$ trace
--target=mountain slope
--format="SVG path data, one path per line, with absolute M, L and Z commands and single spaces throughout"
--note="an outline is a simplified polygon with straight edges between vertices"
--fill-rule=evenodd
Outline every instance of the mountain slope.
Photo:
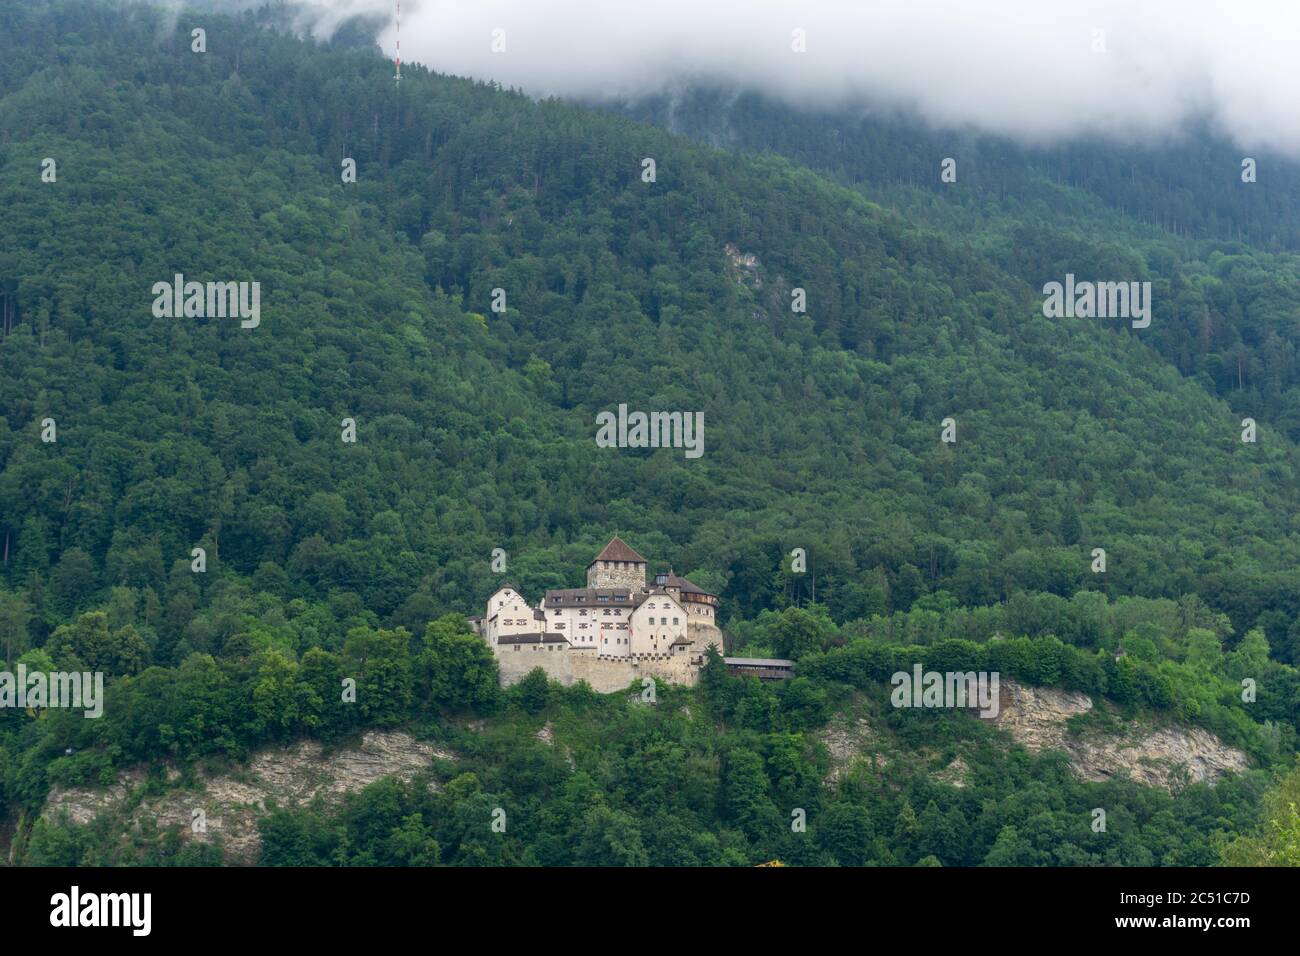
M 457 566 L 454 607 L 487 585 L 467 571 L 495 546 L 546 545 L 588 534 L 590 525 L 631 527 L 649 535 L 648 548 L 733 579 L 744 577 L 747 552 L 830 538 L 822 592 L 835 609 L 837 578 L 910 564 L 969 604 L 1008 594 L 1006 560 L 1022 549 L 1040 556 L 1045 575 L 1027 586 L 1068 593 L 1088 582 L 1088 549 L 1104 543 L 1115 558 L 1104 585 L 1118 593 L 1176 594 L 1214 575 L 1262 574 L 1272 604 L 1295 564 L 1294 449 L 1262 423 L 1263 442 L 1243 446 L 1229 411 L 1155 362 L 1140 336 L 1043 319 L 1030 289 L 994 264 L 778 160 L 742 161 L 556 103 L 540 104 L 420 73 L 393 92 L 376 61 L 352 52 L 314 54 L 296 78 L 281 75 L 304 52 L 293 41 L 214 28 L 206 60 L 173 43 L 150 61 L 148 83 L 73 69 L 56 79 L 40 73 L 4 98 L 6 205 L 18 212 L 0 259 L 20 317 L 6 344 L 5 521 L 11 542 L 27 535 L 8 572 L 14 585 L 70 548 L 149 569 L 109 574 L 105 582 L 162 587 L 165 570 L 217 527 L 221 561 L 246 575 L 271 561 L 316 588 L 355 578 L 329 551 L 348 540 L 362 545 L 378 578 L 359 591 L 366 606 L 390 615 L 436 567 Z M 705 411 L 706 455 L 697 463 L 666 453 L 603 454 L 593 444 L 595 412 L 620 404 Z M 180 271 L 192 278 L 258 279 L 266 289 L 262 327 L 152 318 L 150 286 Z M 760 258 L 761 288 L 738 283 L 722 247 L 729 242 Z M 344 150 L 358 159 L 362 182 L 350 190 L 331 170 Z M 60 183 L 44 185 L 34 173 L 44 153 L 64 153 Z M 33 442 L 38 418 L 63 418 L 57 446 Z M 415 559 L 397 568 L 378 538 L 404 539 Z M 71 104 L 86 118 L 74 141 L 58 129 Z M 364 440 L 343 447 L 337 422 L 356 417 Z M 308 74 L 359 70 L 357 83 L 317 82 Z M 793 286 L 808 290 L 808 316 L 788 311 Z M 942 418 L 959 421 L 958 445 L 938 442 Z M 643 155 L 658 158 L 659 182 L 639 181 Z M 765 596 L 738 591 L 731 606 L 756 610 Z M 508 312 L 489 313 L 492 288 L 508 290 Z M 1061 535 L 1075 510 L 1084 535 Z
M 6 662 L 102 668 L 110 679 L 105 721 L 0 712 L 0 776 L 15 819 L 38 811 L 50 786 L 102 782 L 133 761 L 241 758 L 263 744 L 413 722 L 444 736 L 447 712 L 505 710 L 441 812 L 470 814 L 510 790 L 536 825 L 498 861 L 596 861 L 626 826 L 648 834 L 679 806 L 691 812 L 655 861 L 746 862 L 790 851 L 807 860 L 979 863 L 1063 792 L 1076 810 L 1097 797 L 1050 762 L 988 757 L 1003 780 L 1041 783 L 1043 802 L 981 820 L 977 842 L 964 839 L 990 788 L 955 796 L 923 780 L 829 794 L 808 730 L 907 660 L 993 662 L 1031 683 L 1060 684 L 1207 725 L 1266 764 L 1294 750 L 1296 675 L 1289 635 L 1300 609 L 1295 444 L 1265 417 L 1259 444 L 1242 444 L 1238 414 L 1130 328 L 1044 319 L 1038 290 L 987 243 L 910 219 L 787 159 L 721 152 L 642 124 L 410 68 L 396 89 L 387 63 L 364 49 L 319 47 L 273 31 L 257 17 L 207 19 L 208 54 L 191 54 L 186 29 L 146 10 L 114 11 L 84 0 L 0 9 L 0 290 L 10 314 L 0 346 L 0 631 Z M 496 582 L 491 550 L 506 549 L 511 580 L 528 595 L 570 583 L 615 530 L 641 551 L 721 593 L 724 620 L 740 646 L 790 653 L 807 676 L 780 690 L 724 677 L 681 702 L 702 714 L 689 719 L 539 686 L 449 698 L 444 670 L 464 660 L 480 690 L 492 662 L 447 651 L 468 636 L 440 615 L 476 613 Z M 1179 827 L 1054 860 L 1175 861 L 1187 840 L 1205 863 L 1220 819 L 1249 825 L 1259 778 L 1178 803 Z M 704 412 L 705 454 L 597 447 L 595 415 L 618 406 Z M 153 286 L 180 273 L 190 280 L 261 282 L 261 320 L 155 317 Z M 906 840 L 788 848 L 788 807 L 827 805 L 852 836 L 865 813 Z M 520 728 L 544 711 L 569 724 L 588 756 L 578 769 L 537 750 Z M 917 747 L 983 736 L 978 724 L 893 714 Z M 592 790 L 609 795 L 601 829 L 576 856 L 565 842 Z M 952 839 L 912 840 L 905 821 L 930 805 Z M 442 863 L 476 859 L 468 827 L 446 825 Z M 340 678 L 355 673 L 370 697 L 354 714 L 335 702 Z M 420 794 L 383 792 L 392 813 L 433 815 Z M 794 547 L 812 556 L 818 606 L 806 611 L 812 582 L 789 571 Z M 1260 679 L 1258 707 L 1238 699 L 1245 676 Z M 1149 797 L 1118 784 L 1106 793 L 1136 807 Z M 620 734 L 603 739 L 585 719 L 607 718 Z M 58 182 L 41 181 L 43 158 L 58 160 Z M 207 549 L 206 573 L 192 573 L 192 548 Z M 791 312 L 793 289 L 807 291 L 808 313 Z M 1109 554 L 1104 575 L 1089 569 L 1095 547 Z M 669 796 L 642 806 L 643 780 Z M 662 781 L 690 768 L 685 794 Z M 945 418 L 956 420 L 956 444 L 939 440 Z M 343 159 L 356 159 L 358 182 L 341 180 Z M 656 181 L 642 181 L 643 158 L 656 159 Z M 511 781 L 516 760 L 537 771 Z
M 1154 287 L 1155 319 L 1143 336 L 1174 366 L 1232 405 L 1239 414 L 1268 419 L 1294 440 L 1300 437 L 1300 323 L 1300 237 L 1296 232 L 1300 164 L 1280 155 L 1246 154 L 1206 129 L 1190 129 L 1175 140 L 1138 143 L 1075 139 L 1056 146 L 1025 146 L 973 132 L 933 129 L 888 113 L 791 108 L 756 95 L 709 88 L 691 88 L 672 96 L 649 97 L 621 107 L 622 111 L 706 141 L 752 153 L 774 152 L 821 172 L 904 214 L 911 221 L 963 238 L 1036 289 L 1071 272 L 1084 277 L 1151 279 Z M 940 162 L 953 158 L 956 182 L 941 181 Z M 1243 167 L 1248 157 L 1253 164 L 1249 183 Z

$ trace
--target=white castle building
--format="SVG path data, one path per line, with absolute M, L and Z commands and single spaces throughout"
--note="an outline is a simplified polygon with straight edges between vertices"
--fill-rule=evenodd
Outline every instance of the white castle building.
M 588 566 L 586 588 L 549 590 L 535 608 L 510 584 L 502 584 L 489 599 L 485 616 L 470 621 L 492 649 L 501 667 L 502 681 L 509 684 L 537 665 L 564 684 L 586 679 L 599 690 L 622 687 L 639 674 L 652 674 L 676 683 L 693 683 L 709 645 L 723 652 L 723 636 L 716 623 L 717 597 L 670 571 L 656 575 L 652 584 L 647 581 L 647 561 L 618 537 L 613 538 Z M 554 655 L 565 655 L 563 663 Z

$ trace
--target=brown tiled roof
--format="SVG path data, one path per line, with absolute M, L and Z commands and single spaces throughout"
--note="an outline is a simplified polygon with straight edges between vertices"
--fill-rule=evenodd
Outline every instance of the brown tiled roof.
M 716 597 L 693 583 L 686 578 L 680 577 L 669 571 L 666 576 L 665 586 L 678 589 L 683 593 L 704 594 L 712 597 Z
M 577 589 L 553 589 L 546 592 L 543 606 L 548 609 L 566 607 L 637 607 L 647 597 L 644 591 L 631 591 L 625 588 L 579 588 Z M 606 600 L 597 600 L 603 596 Z
M 599 561 L 626 561 L 646 563 L 646 560 L 620 538 L 615 536 L 596 557 L 592 563 Z
M 528 644 L 568 644 L 567 639 L 560 635 L 549 633 L 526 633 L 522 634 L 500 635 L 496 642 L 501 645 Z

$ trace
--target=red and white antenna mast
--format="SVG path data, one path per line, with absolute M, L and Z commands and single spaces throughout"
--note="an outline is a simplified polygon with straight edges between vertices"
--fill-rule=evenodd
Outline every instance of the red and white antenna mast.
M 400 68 L 401 64 L 400 49 L 400 23 L 401 7 L 400 0 L 397 0 L 396 9 L 396 74 L 394 78 L 395 82 L 400 84 L 401 76 Z

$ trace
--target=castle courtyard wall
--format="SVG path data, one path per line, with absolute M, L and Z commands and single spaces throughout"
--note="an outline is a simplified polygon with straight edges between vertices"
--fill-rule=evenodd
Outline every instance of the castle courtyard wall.
M 522 647 L 519 651 L 502 648 L 496 653 L 502 686 L 508 686 L 522 680 L 532 669 L 540 667 L 549 678 L 568 687 L 585 680 L 597 693 L 608 693 L 625 689 L 634 682 L 639 686 L 645 676 L 656 677 L 668 683 L 693 686 L 697 681 L 700 668 L 690 665 L 691 656 L 686 654 L 662 655 L 656 657 L 616 658 L 600 656 L 595 649 L 570 649 L 562 651 L 534 650 L 535 645 Z

